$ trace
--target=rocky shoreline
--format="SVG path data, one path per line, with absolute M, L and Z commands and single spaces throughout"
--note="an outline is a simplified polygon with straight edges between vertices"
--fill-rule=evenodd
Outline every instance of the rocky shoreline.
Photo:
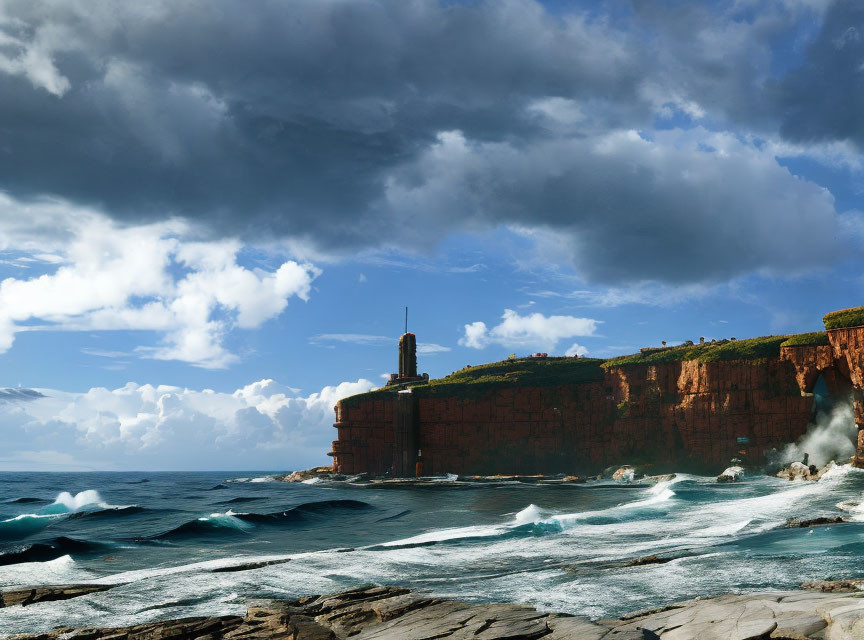
M 653 475 L 640 467 L 631 465 L 609 467 L 600 474 L 588 476 L 560 474 L 550 475 L 464 475 L 452 474 L 445 476 L 413 477 L 386 477 L 367 473 L 353 474 L 336 473 L 332 467 L 321 467 L 273 475 L 273 480 L 281 482 L 314 484 L 318 482 L 331 482 L 358 487 L 371 488 L 388 488 L 430 486 L 481 486 L 493 483 L 517 482 L 524 484 L 583 484 L 592 480 L 611 480 L 617 485 L 649 485 L 675 478 L 675 473 Z M 795 461 L 778 469 L 756 471 L 750 470 L 751 475 L 765 475 L 793 481 L 818 481 L 828 472 L 852 461 L 848 460 L 839 463 L 832 460 L 821 468 Z M 748 470 L 736 464 L 727 468 L 715 477 L 719 483 L 739 482 L 748 475 Z
M 526 475 L 466 475 L 450 474 L 446 476 L 406 477 L 388 477 L 365 473 L 349 475 L 337 473 L 330 467 L 320 467 L 271 476 L 276 481 L 281 482 L 314 484 L 318 482 L 330 482 L 365 488 L 386 488 L 428 486 L 481 486 L 499 483 L 510 483 L 551 485 L 570 484 L 584 484 L 592 480 L 605 480 L 614 481 L 615 485 L 647 486 L 675 478 L 675 474 L 649 475 L 630 465 L 626 465 L 619 467 L 611 467 L 601 474 L 588 476 L 561 474 L 546 475 L 542 474 Z
M 806 583 L 807 590 L 725 596 L 674 603 L 657 609 L 633 612 L 616 619 L 592 619 L 539 611 L 533 607 L 519 604 L 476 604 L 432 597 L 400 587 L 374 586 L 328 595 L 307 597 L 296 600 L 269 600 L 250 603 L 245 616 L 218 616 L 166 620 L 119 628 L 56 629 L 42 634 L 8 636 L 12 640 L 300 640 L 536 640 L 641 640 L 661 638 L 667 640 L 759 640 L 767 638 L 793 640 L 850 640 L 864 638 L 864 591 L 860 580 Z M 90 585 L 39 587 L 61 597 L 65 588 L 71 598 L 86 594 Z M 1 595 L 7 606 L 31 606 L 40 601 L 9 597 L 8 592 Z

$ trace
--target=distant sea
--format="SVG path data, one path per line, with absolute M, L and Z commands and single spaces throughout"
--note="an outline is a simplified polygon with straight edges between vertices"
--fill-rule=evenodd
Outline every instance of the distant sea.
M 794 482 L 756 475 L 736 484 L 719 484 L 712 478 L 682 475 L 656 485 L 620 485 L 609 481 L 540 485 L 504 482 L 481 486 L 461 486 L 446 477 L 424 487 L 372 489 L 341 483 L 281 483 L 256 473 L 0 473 L 0 588 L 61 583 L 110 583 L 120 585 L 111 590 L 65 601 L 0 609 L 0 635 L 42 631 L 57 626 L 124 625 L 164 618 L 244 612 L 249 599 L 268 596 L 291 597 L 330 592 L 372 583 L 403 585 L 442 596 L 481 601 L 520 601 L 546 609 L 601 618 L 686 598 L 723 593 L 795 588 L 804 580 L 863 576 L 864 522 L 809 528 L 785 528 L 786 519 L 841 515 L 864 520 L 864 472 L 840 466 L 818 482 Z M 289 562 L 240 571 L 212 572 L 253 562 L 285 559 Z M 662 563 L 625 566 L 628 560 L 657 554 Z

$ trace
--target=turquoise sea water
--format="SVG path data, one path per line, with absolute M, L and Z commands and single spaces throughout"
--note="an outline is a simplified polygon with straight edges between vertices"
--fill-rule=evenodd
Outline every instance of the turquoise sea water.
M 0 609 L 0 635 L 45 630 L 57 626 L 130 624 L 160 618 L 243 612 L 249 598 L 323 593 L 371 583 L 404 585 L 439 595 L 482 601 L 522 601 L 547 609 L 597 617 L 614 615 L 675 600 L 726 592 L 794 588 L 805 580 L 864 576 L 859 560 L 864 550 L 864 519 L 864 473 L 842 466 L 817 482 L 794 482 L 757 475 L 737 484 L 718 484 L 711 478 L 683 475 L 656 485 L 619 485 L 605 480 L 583 484 L 523 484 L 515 482 L 466 487 L 445 477 L 427 487 L 372 489 L 341 483 L 300 484 L 269 482 L 267 476 L 220 473 L 0 473 L 0 588 L 41 584 L 98 582 L 120 584 L 112 590 L 66 601 Z M 844 515 L 853 522 L 809 529 L 783 527 L 788 518 L 811 518 Z M 290 561 L 249 570 L 213 573 L 213 569 L 278 558 Z M 623 560 L 658 554 L 669 562 L 626 567 Z

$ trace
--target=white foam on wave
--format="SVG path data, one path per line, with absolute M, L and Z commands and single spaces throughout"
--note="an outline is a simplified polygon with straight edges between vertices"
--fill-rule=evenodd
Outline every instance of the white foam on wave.
M 264 483 L 275 482 L 276 480 L 274 476 L 261 476 L 259 477 L 242 477 L 227 479 L 226 482 L 233 483 Z
M 241 566 L 248 563 L 253 563 L 284 560 L 292 560 L 313 554 L 319 554 L 323 552 L 307 552 L 303 553 L 272 555 L 234 556 L 173 566 L 143 569 L 137 569 L 109 575 L 94 579 L 90 582 L 97 584 L 122 584 L 139 581 L 191 573 L 204 573 L 208 575 L 215 569 L 221 569 Z M 209 577 L 216 579 L 214 575 Z
M 516 514 L 510 522 L 499 525 L 462 527 L 436 530 L 406 538 L 382 543 L 374 546 L 379 547 L 399 547 L 478 538 L 490 538 L 506 534 L 515 528 L 533 524 L 538 525 L 552 525 L 563 529 L 579 520 L 609 513 L 618 510 L 648 507 L 666 502 L 676 495 L 669 487 L 677 481 L 673 479 L 659 483 L 646 489 L 649 497 L 606 510 L 568 514 L 560 514 L 547 517 L 537 505 L 530 504 Z
M 4 587 L 70 583 L 88 581 L 92 574 L 78 566 L 68 554 L 52 560 L 41 562 L 29 562 L 0 566 L 0 586 Z
M 52 519 L 56 519 L 60 514 L 20 514 L 20 515 L 1 521 L 0 522 L 6 523 L 19 522 L 29 520 Z
M 198 518 L 199 521 L 208 522 L 215 525 L 244 530 L 252 529 L 252 524 L 244 521 L 236 516 L 247 514 L 234 512 L 230 508 L 227 512 L 221 513 L 220 512 L 212 513 L 208 516 Z
M 729 524 L 722 524 L 698 530 L 693 533 L 694 536 L 702 538 L 710 538 L 731 536 L 739 532 L 748 526 L 753 521 L 749 519 Z
M 844 479 L 845 478 L 851 475 L 858 475 L 864 473 L 864 469 L 861 469 L 854 467 L 850 464 L 846 464 L 844 465 L 835 465 L 825 472 L 819 480 L 819 482 L 824 482 Z
M 684 479 L 675 478 L 670 480 L 660 482 L 644 490 L 648 497 L 600 510 L 563 514 L 557 514 L 544 521 L 538 521 L 537 523 L 557 524 L 566 529 L 576 526 L 586 520 L 599 517 L 614 517 L 618 512 L 660 505 L 672 499 L 677 494 L 668 487 Z M 616 523 L 616 526 L 627 526 L 622 523 Z
M 454 540 L 478 538 L 485 538 L 497 536 L 507 532 L 510 527 L 498 525 L 500 526 L 474 526 L 436 530 L 407 538 L 386 542 L 372 546 L 381 547 L 394 547 L 427 544 Z
M 53 514 L 76 513 L 82 510 L 95 508 L 102 509 L 117 509 L 126 508 L 132 505 L 112 505 L 105 502 L 97 490 L 89 489 L 78 493 L 74 495 L 67 491 L 60 492 L 53 503 L 40 510 L 40 514 Z
M 640 508 L 659 504 L 668 501 L 676 495 L 675 492 L 667 487 L 661 487 L 657 485 L 648 490 L 653 494 L 651 497 L 620 505 L 620 509 L 627 509 Z
M 322 482 L 322 479 L 319 477 L 314 477 L 302 481 L 301 480 L 302 484 L 311 485 L 317 484 Z
M 835 505 L 840 509 L 850 513 L 852 520 L 858 522 L 864 521 L 864 503 L 856 500 L 840 501 Z
M 530 505 L 517 513 L 514 519 L 514 524 L 518 526 L 534 523 L 539 523 L 543 518 L 542 512 L 540 508 L 533 504 Z
M 835 466 L 825 472 L 819 480 L 820 483 L 827 481 L 840 481 L 852 476 L 864 473 L 864 469 L 855 468 L 850 464 Z M 836 507 L 851 514 L 854 521 L 864 521 L 864 500 L 860 499 L 849 499 L 836 503 Z

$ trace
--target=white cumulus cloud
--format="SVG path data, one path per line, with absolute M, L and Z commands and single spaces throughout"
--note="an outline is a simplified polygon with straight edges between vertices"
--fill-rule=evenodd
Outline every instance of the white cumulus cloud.
M 134 226 L 121 226 L 97 212 L 73 208 L 54 201 L 24 206 L 0 194 L 0 248 L 27 251 L 51 249 L 59 258 L 47 273 L 31 278 L 7 278 L 0 283 L 0 353 L 12 347 L 15 333 L 27 330 L 145 330 L 161 332 L 163 342 L 158 346 L 139 347 L 138 354 L 150 358 L 182 361 L 206 368 L 224 368 L 238 358 L 223 347 L 223 338 L 232 328 L 254 329 L 283 311 L 292 297 L 308 300 L 312 282 L 321 272 L 311 264 L 287 260 L 273 271 L 239 265 L 238 256 L 243 248 L 238 240 L 196 241 L 188 223 L 178 220 Z M 42 231 L 50 227 L 51 231 L 40 238 Z
M 569 357 L 577 356 L 582 357 L 586 356 L 589 352 L 587 348 L 575 342 L 564 354 Z
M 490 328 L 482 320 L 464 325 L 464 335 L 459 341 L 460 345 L 481 350 L 491 345 L 498 345 L 510 348 L 537 348 L 554 350 L 560 340 L 580 336 L 594 336 L 599 321 L 593 319 L 559 315 L 546 316 L 540 313 L 535 313 L 522 316 L 512 309 L 505 309 L 500 323 Z
M 338 399 L 373 389 L 376 385 L 365 379 L 337 384 L 306 395 L 267 378 L 227 393 L 170 386 L 129 383 L 117 389 L 93 388 L 81 394 L 45 389 L 38 390 L 44 396 L 25 401 L 8 400 L 0 403 L 0 428 L 4 433 L 4 451 L 0 453 L 0 469 L 134 469 L 138 470 L 205 469 L 221 470 L 244 469 L 293 469 L 327 463 L 330 443 L 335 437 L 333 408 Z

